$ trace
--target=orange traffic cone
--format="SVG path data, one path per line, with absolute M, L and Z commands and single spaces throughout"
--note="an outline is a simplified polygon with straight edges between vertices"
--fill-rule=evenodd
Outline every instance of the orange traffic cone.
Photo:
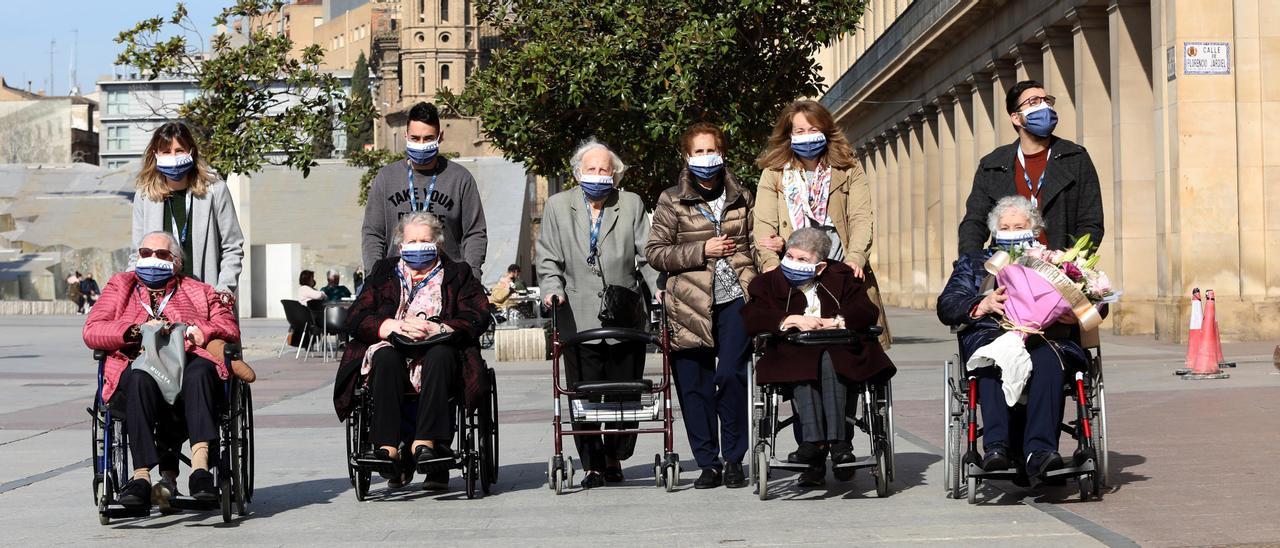
M 1228 374 L 1221 372 L 1218 366 L 1217 348 L 1220 343 L 1216 325 L 1216 318 L 1215 303 L 1212 290 L 1207 290 L 1204 305 L 1204 313 L 1199 343 L 1193 361 L 1189 366 L 1191 370 L 1182 379 L 1197 380 L 1230 378 Z
M 1220 339 L 1215 337 L 1213 342 L 1216 350 L 1216 360 L 1219 368 L 1236 368 L 1236 362 L 1228 362 L 1224 360 Z M 1211 289 L 1206 291 L 1208 299 L 1216 302 L 1216 297 L 1214 291 Z M 1220 333 L 1215 317 L 1214 325 L 1213 328 L 1215 333 Z
M 1191 367 L 1200 346 L 1201 332 L 1203 321 L 1203 310 L 1200 292 L 1200 288 L 1193 288 L 1192 294 L 1191 311 L 1189 326 L 1188 348 L 1183 368 L 1175 370 L 1175 374 L 1180 375 L 1184 375 L 1191 372 Z

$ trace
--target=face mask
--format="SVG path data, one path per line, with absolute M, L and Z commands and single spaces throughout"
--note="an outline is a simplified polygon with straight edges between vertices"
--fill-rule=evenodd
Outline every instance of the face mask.
M 1007 249 L 1016 246 L 1025 245 L 1035 241 L 1036 237 L 1034 232 L 1030 230 L 1018 230 L 1014 231 L 1000 230 L 995 233 L 993 240 L 995 246 L 1002 247 Z
M 709 180 L 713 178 L 722 171 L 724 163 L 722 157 L 718 154 L 709 154 L 711 155 L 694 156 L 689 158 L 687 162 L 689 170 L 698 178 L 702 180 Z
M 796 135 L 791 136 L 791 147 L 794 153 L 804 159 L 813 159 L 819 157 L 826 151 L 827 141 L 825 134 L 821 133 L 812 133 L 814 134 Z
M 1056 126 L 1058 119 L 1057 113 L 1046 103 L 1042 103 L 1021 113 L 1025 121 L 1023 128 L 1033 135 L 1043 138 L 1049 137 L 1053 132 Z
M 418 165 L 425 165 L 430 163 L 437 155 L 439 144 L 438 140 L 425 143 L 406 142 L 406 153 L 411 162 Z
M 189 154 L 164 155 L 156 155 L 156 169 L 170 180 L 177 181 L 182 180 L 194 165 L 193 157 Z
M 437 258 L 438 252 L 435 244 L 428 242 L 422 242 L 418 243 L 406 243 L 401 245 L 401 258 L 409 267 L 418 270 L 422 269 L 434 262 Z
M 174 263 L 153 256 L 139 259 L 135 266 L 135 273 L 140 280 L 149 288 L 156 289 L 163 287 L 175 274 Z
M 580 185 L 588 199 L 595 201 L 601 200 L 608 196 L 614 187 L 614 181 L 612 176 L 608 175 L 582 175 L 579 179 Z
M 817 264 L 806 263 L 794 260 L 788 257 L 784 257 L 781 262 L 781 269 L 785 277 L 792 286 L 799 286 L 807 284 L 816 277 Z

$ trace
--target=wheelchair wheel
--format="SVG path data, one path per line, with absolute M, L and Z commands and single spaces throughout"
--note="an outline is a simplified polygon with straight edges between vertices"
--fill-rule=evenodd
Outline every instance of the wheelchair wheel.
M 488 413 L 484 416 L 485 422 L 484 426 L 486 434 L 482 439 L 482 485 L 488 495 L 491 486 L 497 484 L 499 469 L 499 436 L 498 399 L 496 377 L 495 371 L 488 367 L 487 372 L 489 384 L 489 404 Z
M 977 490 L 978 482 L 976 477 L 972 476 L 968 476 L 967 481 L 968 500 L 969 504 L 977 504 Z
M 230 523 L 232 516 L 232 495 L 233 487 L 230 472 L 219 471 L 220 506 L 223 520 L 224 523 Z
M 370 489 L 372 472 L 369 470 L 358 470 L 354 472 L 354 483 L 355 493 L 358 501 L 362 502 L 366 500 Z
M 489 349 L 493 347 L 494 343 L 494 337 L 497 321 L 496 317 L 491 314 L 491 320 L 489 325 L 479 338 L 478 342 L 480 347 L 483 349 Z
M 106 526 L 110 524 L 110 518 L 108 514 L 108 509 L 110 498 L 109 489 L 105 482 L 99 481 L 95 483 L 95 497 L 98 508 L 99 519 L 100 525 Z
M 346 427 L 347 468 L 349 477 L 349 481 L 352 487 L 356 487 L 356 480 L 357 470 L 354 461 L 356 454 L 356 449 L 359 445 L 356 432 L 354 411 L 352 415 L 345 421 Z
M 242 428 L 243 432 L 242 441 L 242 472 L 241 476 L 245 503 L 252 502 L 253 492 L 254 494 L 255 462 L 254 423 L 251 389 L 247 383 L 242 383 L 243 388 L 241 396 L 243 400 Z
M 1111 485 L 1109 473 L 1109 455 L 1107 447 L 1107 429 L 1105 403 L 1105 393 L 1099 370 L 1095 388 L 1095 396 L 1093 401 L 1094 411 L 1092 424 L 1093 428 L 1093 445 L 1096 455 L 1096 463 L 1098 479 L 1098 484 L 1105 487 Z
M 890 380 L 885 382 L 884 391 L 886 426 L 885 438 L 887 443 L 886 451 L 888 457 L 887 470 L 886 470 L 888 482 L 893 482 L 895 479 L 896 461 L 895 440 L 896 434 L 893 411 L 893 398 L 892 381 Z
M 549 489 L 555 490 L 556 486 L 555 476 L 556 468 L 556 457 L 552 456 L 548 461 L 547 470 L 547 484 Z
M 663 487 L 663 466 L 661 454 L 655 454 L 654 470 L 655 486 L 659 488 Z
M 755 455 L 755 466 L 757 478 L 757 492 L 759 500 L 763 501 L 768 499 L 769 460 L 768 451 L 763 447 L 759 447 L 754 451 Z
M 889 457 L 886 453 L 886 444 L 881 443 L 879 450 L 876 455 L 877 465 L 875 476 L 876 492 L 878 498 L 886 498 L 889 494 L 889 476 L 888 467 Z
M 231 410 L 231 437 L 228 441 L 230 464 L 230 482 L 233 488 L 233 495 L 236 513 L 241 516 L 247 515 L 246 505 L 250 497 L 249 492 L 252 474 L 252 432 L 250 424 L 252 410 L 248 395 L 248 385 L 239 381 L 234 381 L 232 388 L 232 398 L 235 403 Z
M 679 479 L 681 471 L 678 455 L 672 454 L 667 455 L 667 463 L 664 475 L 664 483 L 666 492 L 673 492 L 679 484 Z
M 958 355 L 954 355 L 946 364 L 944 375 L 944 396 L 946 416 L 944 463 L 944 486 L 950 499 L 959 499 L 962 486 L 965 481 L 962 454 L 966 434 L 962 417 L 964 403 L 959 392 L 960 377 L 958 375 L 960 367 Z

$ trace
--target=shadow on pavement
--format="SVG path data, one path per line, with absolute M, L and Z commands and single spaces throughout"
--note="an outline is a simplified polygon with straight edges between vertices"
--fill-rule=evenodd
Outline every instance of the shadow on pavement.
M 800 487 L 796 484 L 798 473 L 775 471 L 770 472 L 770 488 L 771 498 L 787 500 L 823 500 L 837 497 L 848 498 L 875 498 L 875 479 L 870 468 L 858 470 L 853 480 L 846 482 L 836 481 L 829 470 L 827 474 L 825 489 Z M 890 485 L 889 496 L 907 490 L 927 485 L 924 480 L 926 470 L 935 463 L 941 460 L 941 456 L 930 453 L 913 452 L 911 453 L 897 453 L 894 480 Z

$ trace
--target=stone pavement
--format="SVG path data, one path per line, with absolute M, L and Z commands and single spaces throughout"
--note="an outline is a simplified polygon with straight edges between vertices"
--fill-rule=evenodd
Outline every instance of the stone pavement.
M 749 490 L 692 490 L 693 462 L 678 421 L 676 441 L 687 471 L 676 494 L 653 488 L 650 456 L 661 448 L 659 436 L 642 437 L 627 467 L 627 485 L 556 496 L 545 486 L 545 468 L 551 449 L 549 366 L 544 362 L 497 364 L 501 414 L 501 472 L 494 496 L 467 501 L 456 478 L 447 494 L 425 493 L 415 487 L 391 492 L 377 479 L 369 502 L 357 502 L 345 474 L 343 433 L 330 404 L 334 364 L 273 357 L 284 325 L 264 320 L 247 320 L 244 327 L 259 380 L 253 387 L 257 425 L 257 490 L 250 515 L 224 525 L 218 515 L 189 513 L 98 525 L 91 502 L 87 407 L 93 391 L 93 365 L 79 340 L 79 317 L 0 317 L 0 529 L 4 545 L 97 544 L 136 539 L 185 544 L 369 544 L 388 541 L 476 545 L 630 545 L 661 542 L 682 545 L 860 544 L 1007 545 L 1195 545 L 1280 541 L 1280 511 L 1274 498 L 1280 484 L 1273 472 L 1280 428 L 1280 375 L 1273 375 L 1269 346 L 1227 344 L 1225 352 L 1241 364 L 1227 381 L 1188 382 L 1171 376 L 1183 349 L 1139 338 L 1105 337 L 1111 454 L 1117 486 L 1101 502 L 1079 503 L 1068 489 L 1031 494 L 1004 483 L 985 488 L 979 507 L 943 498 L 941 455 L 941 364 L 956 345 L 928 311 L 891 310 L 890 320 L 899 339 L 891 353 L 901 370 L 895 380 L 898 478 L 888 499 L 876 499 L 870 474 L 815 490 L 796 489 L 793 476 L 781 478 L 775 499 L 761 503 Z

